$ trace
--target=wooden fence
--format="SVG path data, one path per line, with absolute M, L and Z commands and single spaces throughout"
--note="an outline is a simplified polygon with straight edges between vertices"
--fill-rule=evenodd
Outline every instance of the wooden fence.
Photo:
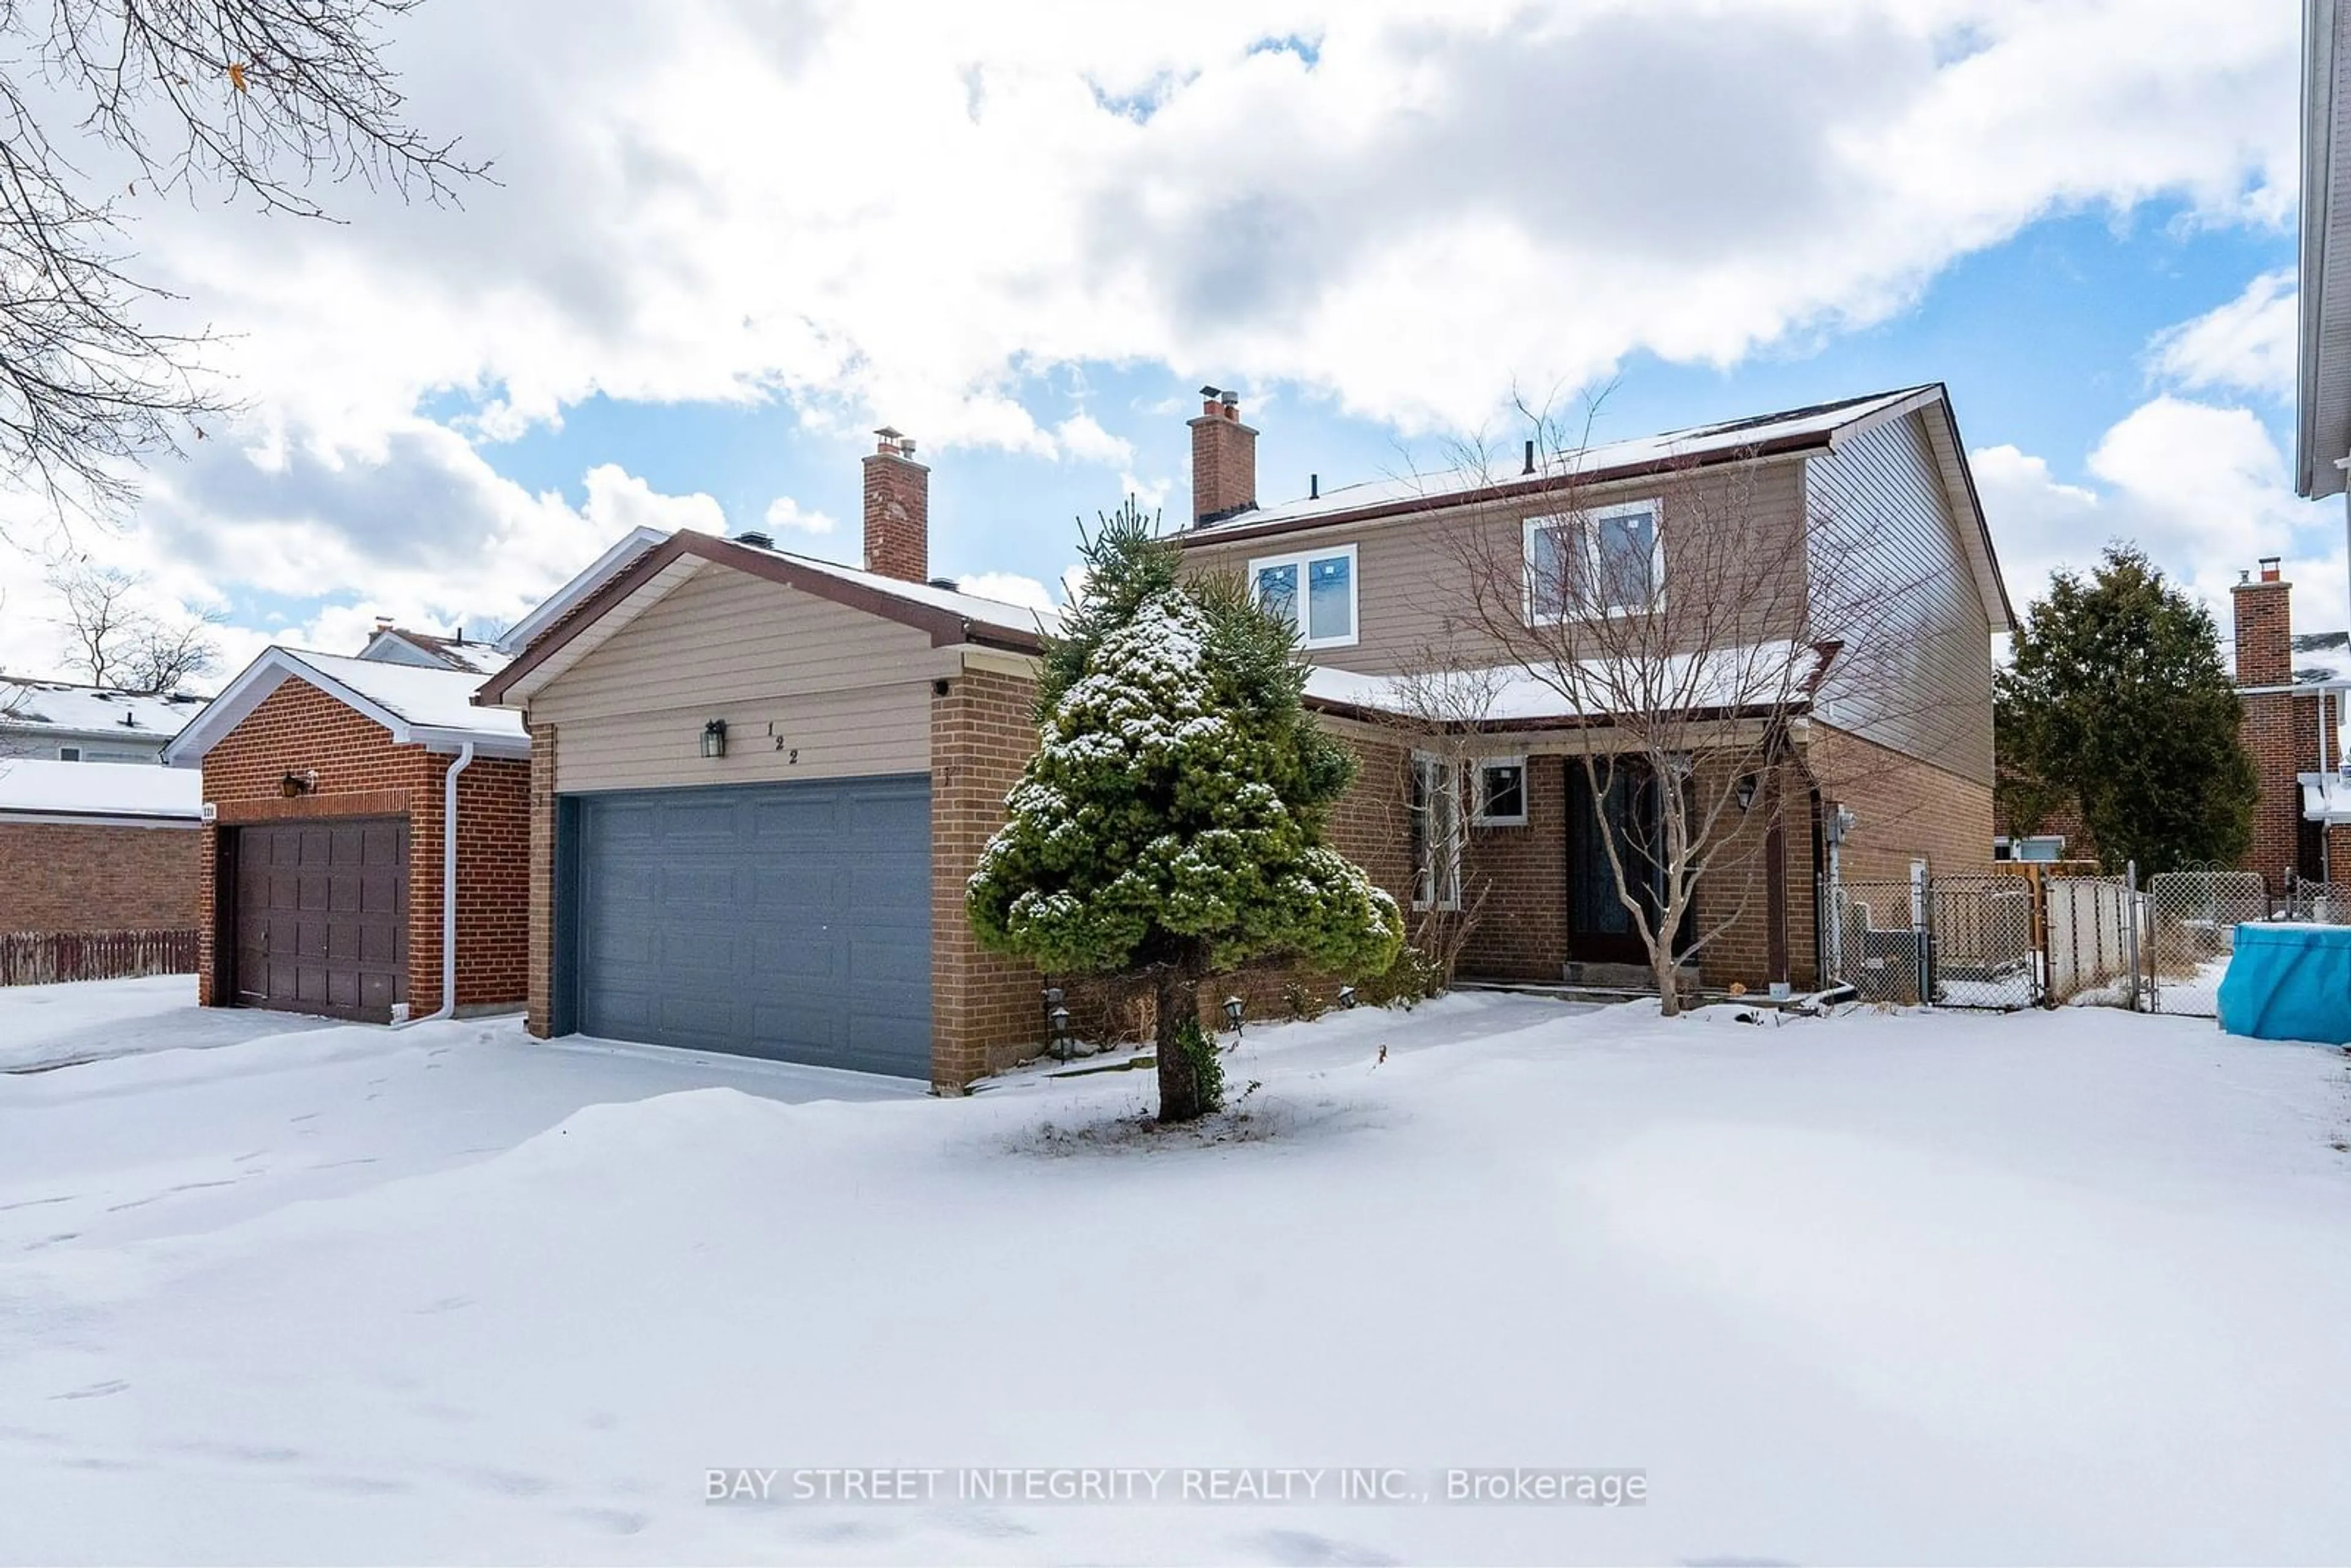
M 195 972 L 198 967 L 199 933 L 193 928 L 79 933 L 22 932 L 0 934 L 0 986 L 27 985 Z

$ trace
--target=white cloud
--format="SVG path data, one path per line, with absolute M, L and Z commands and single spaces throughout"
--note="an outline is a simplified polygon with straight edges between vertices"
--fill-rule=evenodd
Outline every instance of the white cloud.
M 600 530 L 615 538 L 639 527 L 651 527 L 668 531 L 687 528 L 723 536 L 727 525 L 720 504 L 705 493 L 674 497 L 655 492 L 645 480 L 629 474 L 616 465 L 607 464 L 591 468 L 585 476 L 587 500 L 582 516 Z
M 834 517 L 820 510 L 804 508 L 790 496 L 778 496 L 769 503 L 763 515 L 764 523 L 769 531 L 797 531 L 819 535 L 831 533 L 837 526 Z
M 498 155 L 500 180 L 453 213 L 340 197 L 356 221 L 341 229 L 160 206 L 138 235 L 169 281 L 240 338 L 225 352 L 247 385 L 301 425 L 359 440 L 437 388 L 479 392 L 482 431 L 505 436 L 586 396 L 671 401 L 796 397 L 822 423 L 887 419 L 932 441 L 1089 454 L 1082 430 L 1045 430 L 1011 395 L 1013 377 L 1084 359 L 1159 362 L 1220 382 L 1298 380 L 1379 419 L 1473 424 L 1513 383 L 1578 382 L 1636 350 L 1722 363 L 1793 333 L 1876 319 L 1909 301 L 1940 267 L 2055 209 L 2180 195 L 2207 221 L 2281 222 L 2293 200 L 2294 15 L 2179 0 L 1606 0 L 1545 7 L 1281 0 L 1072 29 L 1059 8 L 952 7 L 912 28 L 884 9 L 770 10 L 723 1 L 600 7 L 592 25 L 554 0 L 494 8 L 428 7 L 403 21 L 402 61 L 419 117 Z M 1251 46 L 1287 33 L 1312 38 L 1317 58 Z
M 514 0 L 496 6 L 429 5 L 400 19 L 396 54 L 418 122 L 496 158 L 499 181 L 442 210 L 337 187 L 338 225 L 292 224 L 212 203 L 129 203 L 143 276 L 188 298 L 167 323 L 216 326 L 219 363 L 258 413 L 254 444 L 286 474 L 202 449 L 186 468 L 163 464 L 133 537 L 169 591 L 207 601 L 225 590 L 383 602 L 407 616 L 512 604 L 626 525 L 725 527 L 710 495 L 663 496 L 609 465 L 591 471 L 584 512 L 503 481 L 463 436 L 507 441 L 584 402 L 786 403 L 813 427 L 897 423 L 935 447 L 975 444 L 1116 466 L 1147 500 L 1167 493 L 1090 413 L 1042 424 L 1017 395 L 1032 378 L 1085 361 L 1166 367 L 1171 381 L 1301 390 L 1402 429 L 1474 428 L 1516 385 L 1577 385 L 1638 352 L 1715 364 L 1897 312 L 1946 265 L 2052 213 L 2178 197 L 2199 223 L 2283 224 L 2294 193 L 2295 8 L 2142 0 L 1601 0 L 1530 7 L 1512 0 L 1268 0 L 1255 6 L 1138 8 L 1112 27 L 1072 27 L 1061 7 L 927 7 L 918 26 L 886 7 Z M 2188 389 L 2266 373 L 2264 350 L 2210 351 L 2181 338 L 2172 377 Z M 450 398 L 477 407 L 440 423 L 417 411 Z
M 2212 609 L 2225 633 L 2231 616 L 2230 587 L 2262 556 L 2282 556 L 2298 584 L 2294 621 L 2304 631 L 2341 626 L 2346 619 L 2344 566 L 2332 508 L 2314 508 L 2293 497 L 2283 457 L 2259 418 L 2248 409 L 2190 402 L 2166 395 L 2143 404 L 2105 432 L 2086 461 L 2095 486 L 2058 480 L 2044 459 L 2006 445 L 1978 449 L 1970 457 L 2011 596 L 2020 612 L 2044 591 L 2051 570 L 2087 571 L 2112 539 L 2134 543 Z
M 2160 332 L 2148 347 L 2153 373 L 2185 389 L 2245 392 L 2284 402 L 2295 396 L 2298 347 L 2294 276 L 2289 269 L 2258 275 L 2237 298 L 2204 315 Z
M 1115 466 L 1132 464 L 1134 455 L 1131 442 L 1106 430 L 1089 413 L 1081 411 L 1054 426 L 1053 434 L 1061 455 L 1073 460 Z
M 1032 578 L 1012 573 L 981 572 L 957 579 L 957 587 L 962 592 L 1014 605 L 1043 611 L 1056 608 L 1054 597 L 1044 584 Z

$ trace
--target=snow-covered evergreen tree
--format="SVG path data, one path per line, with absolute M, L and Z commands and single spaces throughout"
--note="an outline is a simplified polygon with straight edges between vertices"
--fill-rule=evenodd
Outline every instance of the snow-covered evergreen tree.
M 1040 748 L 1007 800 L 1009 819 L 989 842 L 967 887 L 967 911 L 982 941 L 1055 973 L 1127 974 L 1154 984 L 1162 1121 L 1187 1121 L 1215 1107 L 1201 1071 L 1196 1021 L 1199 982 L 1241 961 L 1283 954 L 1325 972 L 1350 977 L 1384 968 L 1402 944 L 1402 919 L 1394 900 L 1322 840 L 1324 816 L 1353 776 L 1353 758 L 1302 712 L 1294 630 L 1261 612 L 1235 581 L 1179 582 L 1174 549 L 1131 502 L 1087 543 L 1087 585 L 1044 660 L 1040 685 Z

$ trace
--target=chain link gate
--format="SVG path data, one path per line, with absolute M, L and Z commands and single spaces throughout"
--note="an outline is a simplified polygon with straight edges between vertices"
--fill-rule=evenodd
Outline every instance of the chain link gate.
M 2241 923 L 2268 921 L 2272 912 L 2266 883 L 2261 873 L 2217 868 L 2196 868 L 2153 874 L 2147 880 L 2139 1007 L 2148 1012 L 2217 1018 L 2218 989 L 2234 945 L 2235 927 Z
M 2013 1009 L 2033 1006 L 2041 997 L 2041 967 L 2035 932 L 2033 892 L 2028 883 L 2002 874 L 1934 877 L 1922 867 L 1907 880 L 1823 881 L 1821 894 L 1826 980 L 1851 985 L 1862 1000 L 1907 1006 L 1924 1002 L 1953 1007 Z

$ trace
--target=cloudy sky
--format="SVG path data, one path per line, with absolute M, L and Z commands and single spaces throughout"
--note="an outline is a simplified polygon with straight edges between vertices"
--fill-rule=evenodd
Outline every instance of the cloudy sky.
M 2291 494 L 2298 11 L 2296 0 L 1256 0 L 1249 5 L 854 5 L 808 0 L 428 0 L 393 49 L 418 122 L 495 160 L 497 180 L 450 212 L 340 190 L 338 226 L 162 201 L 138 213 L 140 265 L 227 338 L 217 358 L 251 417 L 159 464 L 125 526 L 59 538 L 18 510 L 0 561 L 0 666 L 54 669 L 59 650 L 37 557 L 63 549 L 146 570 L 162 597 L 225 613 L 233 664 L 271 640 L 350 651 L 378 612 L 428 628 L 511 620 L 633 525 L 770 529 L 787 548 L 854 560 L 860 456 L 883 422 L 917 436 L 933 468 L 933 570 L 1037 595 L 1072 562 L 1075 522 L 1132 493 L 1187 517 L 1187 417 L 1203 382 L 1238 388 L 1259 440 L 1261 500 L 1438 461 L 1465 435 L 1514 441 L 1513 392 L 1567 407 L 1604 383 L 1599 434 L 1616 437 L 1937 379 L 1949 383 L 2014 597 L 2123 536 L 2218 600 L 2256 555 L 2288 556 L 2303 628 L 2346 623 L 2343 514 Z

